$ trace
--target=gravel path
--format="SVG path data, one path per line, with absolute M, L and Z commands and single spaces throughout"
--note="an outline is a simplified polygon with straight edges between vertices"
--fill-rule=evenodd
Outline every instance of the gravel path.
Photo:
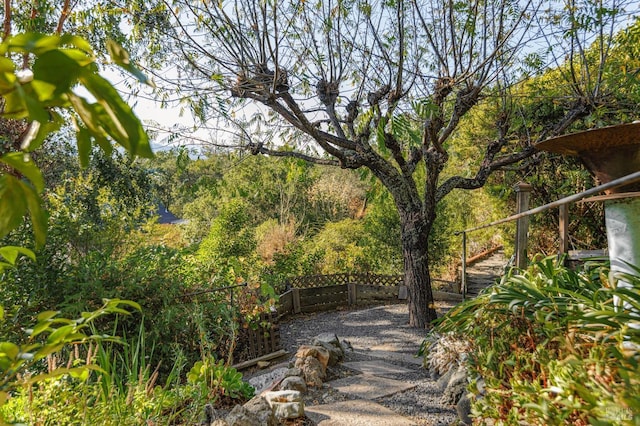
M 413 389 L 385 397 L 378 398 L 374 401 L 411 420 L 418 425 L 447 425 L 456 424 L 456 412 L 454 407 L 443 405 L 440 400 L 442 394 L 436 387 L 436 381 L 432 379 L 427 371 L 412 357 L 417 351 L 427 332 L 408 327 L 408 313 L 406 304 L 396 304 L 352 310 L 353 309 L 294 316 L 281 322 L 280 332 L 283 347 L 293 355 L 301 344 L 309 344 L 313 338 L 319 334 L 327 332 L 335 333 L 341 340 L 351 345 L 352 349 L 347 350 L 345 362 L 358 361 L 381 360 L 410 369 L 411 372 L 393 376 L 393 379 L 416 385 Z M 343 394 L 325 384 L 323 388 L 311 391 L 305 398 L 305 405 L 325 404 L 356 398 L 352 396 Z M 328 370 L 328 381 L 360 373 L 341 365 Z M 451 306 L 442 305 L 437 307 L 440 314 Z

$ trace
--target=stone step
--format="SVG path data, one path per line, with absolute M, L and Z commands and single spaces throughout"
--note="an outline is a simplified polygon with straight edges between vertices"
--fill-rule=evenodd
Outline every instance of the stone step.
M 345 394 L 364 399 L 374 399 L 387 396 L 414 388 L 416 384 L 410 384 L 406 382 L 367 374 L 362 374 L 332 381 L 327 383 L 327 385 Z
M 377 361 L 370 361 L 348 362 L 342 363 L 345 367 L 362 372 L 360 373 L 376 376 L 385 377 L 412 372 L 409 369 L 385 362 L 375 360 Z
M 330 404 L 320 405 L 307 407 L 305 411 L 307 417 L 313 421 L 319 426 L 415 426 L 415 423 L 374 402 L 365 400 L 350 400 Z

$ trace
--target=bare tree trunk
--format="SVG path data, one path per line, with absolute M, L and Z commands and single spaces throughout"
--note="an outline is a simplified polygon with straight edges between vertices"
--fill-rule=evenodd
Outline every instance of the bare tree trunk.
M 432 222 L 425 218 L 421 211 L 417 208 L 416 211 L 401 211 L 400 216 L 402 231 L 402 243 L 404 266 L 404 282 L 408 289 L 409 303 L 409 326 L 425 329 L 437 316 L 433 302 L 433 298 L 429 268 L 428 245 L 428 237 Z

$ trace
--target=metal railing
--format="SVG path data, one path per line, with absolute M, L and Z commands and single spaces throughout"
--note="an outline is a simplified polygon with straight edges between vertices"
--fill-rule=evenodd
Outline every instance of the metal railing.
M 526 247 L 526 237 L 528 225 L 528 217 L 532 215 L 546 211 L 553 208 L 557 208 L 578 202 L 584 200 L 588 197 L 594 196 L 606 190 L 613 189 L 632 183 L 640 181 L 640 171 L 625 176 L 572 195 L 568 196 L 547 204 L 531 209 L 524 207 L 528 202 L 528 197 L 530 190 L 525 188 L 516 189 L 519 199 L 517 203 L 519 211 L 515 214 L 502 219 L 456 232 L 455 235 L 462 235 L 462 281 L 461 285 L 463 298 L 466 298 L 467 287 L 466 272 L 466 258 L 467 234 L 472 232 L 510 222 L 518 220 L 516 235 L 516 266 L 522 268 L 526 263 L 525 251 Z M 625 196 L 640 196 L 640 193 L 630 193 Z M 599 196 L 594 201 L 604 201 Z M 520 211 L 521 207 L 524 211 Z
M 196 292 L 189 293 L 182 295 L 182 298 L 188 298 L 204 294 L 212 293 L 226 290 L 230 290 L 229 291 L 230 304 L 233 305 L 233 290 L 237 288 L 246 287 L 249 285 L 245 282 L 236 285 L 226 286 L 208 289 L 196 291 Z

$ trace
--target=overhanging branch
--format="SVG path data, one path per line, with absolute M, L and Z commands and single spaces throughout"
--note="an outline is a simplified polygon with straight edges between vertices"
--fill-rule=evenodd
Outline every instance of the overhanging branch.
M 247 147 L 253 155 L 261 154 L 276 157 L 286 157 L 300 159 L 312 163 L 320 165 L 337 166 L 342 166 L 339 161 L 332 159 L 320 158 L 307 155 L 297 151 L 282 151 L 270 149 L 261 144 L 251 143 Z
M 533 155 L 535 151 L 533 146 L 529 146 L 521 151 L 516 153 L 500 157 L 494 161 L 485 161 L 489 158 L 493 158 L 496 154 L 490 155 L 495 146 L 502 148 L 504 144 L 497 141 L 490 145 L 485 156 L 485 160 L 473 178 L 465 178 L 461 176 L 455 176 L 448 179 L 438 187 L 436 194 L 436 201 L 439 201 L 454 189 L 466 189 L 468 190 L 477 189 L 483 186 L 492 172 L 501 168 L 521 161 Z

